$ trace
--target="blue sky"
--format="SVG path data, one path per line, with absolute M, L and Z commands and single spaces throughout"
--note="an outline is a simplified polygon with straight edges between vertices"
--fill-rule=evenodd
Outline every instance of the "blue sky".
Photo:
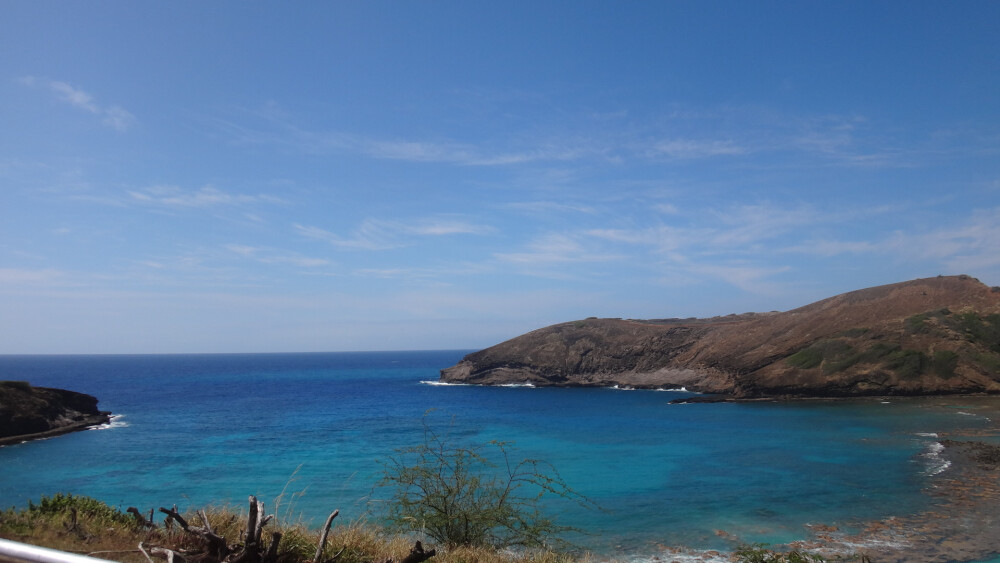
M 636 318 L 687 317 L 788 309 L 849 290 L 941 274 L 969 274 L 990 285 L 1000 285 L 1000 3 L 994 2 L 223 2 L 4 2 L 0 29 L 0 353 L 254 352 L 481 348 L 548 324 L 593 316 Z

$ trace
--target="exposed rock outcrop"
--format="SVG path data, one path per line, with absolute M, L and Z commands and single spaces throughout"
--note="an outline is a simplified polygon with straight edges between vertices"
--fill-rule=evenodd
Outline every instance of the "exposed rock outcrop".
M 640 388 L 686 388 L 693 391 L 731 395 L 737 397 L 903 395 L 974 393 L 1000 393 L 1000 288 L 991 288 L 968 276 L 941 276 L 847 292 L 791 311 L 698 319 L 632 320 L 594 318 L 550 326 L 468 355 L 459 364 L 441 371 L 441 381 L 486 384 L 521 383 L 555 386 L 630 386 Z
M 97 409 L 98 400 L 90 395 L 61 389 L 34 387 L 25 382 L 9 381 L 0 381 L 0 445 L 4 445 L 54 436 L 109 422 L 111 413 Z

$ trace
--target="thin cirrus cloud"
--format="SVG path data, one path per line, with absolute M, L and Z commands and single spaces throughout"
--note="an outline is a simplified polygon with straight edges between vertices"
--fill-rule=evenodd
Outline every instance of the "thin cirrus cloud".
M 306 129 L 291 122 L 283 112 L 270 107 L 250 114 L 258 120 L 258 125 L 244 124 L 218 119 L 213 120 L 216 126 L 236 144 L 279 146 L 307 154 L 325 155 L 332 154 L 358 154 L 378 159 L 422 163 L 451 164 L 461 166 L 502 166 L 542 162 L 574 161 L 583 158 L 607 158 L 606 149 L 585 138 L 559 138 L 537 139 L 517 142 L 514 150 L 500 146 L 486 146 L 445 139 L 382 138 L 342 131 Z
M 41 284 L 50 284 L 65 280 L 66 276 L 65 272 L 54 269 L 30 269 L 8 268 L 0 268 L 0 284 L 7 285 L 22 285 L 35 287 Z
M 266 264 L 289 264 L 300 267 L 311 268 L 326 266 L 332 263 L 327 259 L 304 256 L 297 253 L 290 253 L 264 247 L 256 247 L 245 245 L 232 244 L 226 245 L 226 249 L 241 256 Z
M 503 262 L 525 265 L 547 265 L 563 263 L 603 262 L 621 259 L 619 255 L 598 253 L 581 242 L 581 238 L 570 234 L 547 234 L 536 239 L 527 244 L 525 252 L 503 253 L 495 253 L 494 257 Z
M 537 214 L 563 213 L 565 212 L 592 215 L 597 214 L 597 210 L 594 206 L 581 204 L 566 203 L 551 201 L 529 201 L 527 202 L 513 202 L 502 205 L 502 208 L 524 213 Z
M 670 139 L 654 143 L 649 150 L 650 157 L 665 157 L 671 159 L 696 159 L 720 156 L 731 156 L 747 154 L 750 150 L 729 140 Z
M 994 267 L 1000 264 L 1000 247 L 996 243 L 1000 238 L 1000 208 L 974 211 L 970 216 L 954 224 L 920 232 L 898 230 L 880 240 L 871 241 L 820 240 L 790 247 L 785 252 L 818 253 L 826 256 L 868 254 L 880 254 L 920 261 L 925 261 L 942 266 L 949 271 L 972 272 Z
M 451 219 L 426 219 L 408 223 L 371 219 L 366 219 L 349 236 L 344 237 L 320 227 L 297 224 L 293 225 L 294 230 L 302 236 L 326 242 L 336 247 L 349 250 L 387 250 L 412 245 L 412 237 L 463 235 L 485 235 L 494 231 L 492 227 Z
M 20 78 L 18 82 L 29 87 L 41 86 L 46 87 L 61 101 L 69 105 L 100 117 L 103 124 L 121 132 L 128 130 L 136 121 L 134 115 L 118 105 L 107 105 L 99 104 L 91 94 L 83 90 L 61 81 L 42 79 L 30 76 Z
M 215 126 L 235 144 L 267 145 L 312 155 L 350 154 L 385 160 L 463 166 L 512 166 L 535 163 L 578 162 L 620 164 L 627 161 L 643 161 L 667 164 L 718 159 L 790 154 L 808 155 L 828 164 L 852 167 L 913 167 L 929 154 L 912 140 L 920 135 L 897 135 L 860 115 L 803 115 L 750 106 L 722 106 L 648 116 L 641 122 L 624 119 L 610 123 L 581 117 L 583 129 L 569 132 L 565 126 L 554 125 L 527 132 L 521 131 L 480 144 L 465 142 L 439 135 L 430 138 L 380 137 L 335 130 L 309 129 L 298 125 L 285 113 L 273 108 L 250 112 L 252 119 L 243 123 L 214 119 Z
M 309 129 L 296 125 L 285 113 L 272 108 L 249 113 L 254 119 L 246 123 L 214 119 L 216 126 L 236 144 L 268 145 L 313 155 L 354 154 L 378 159 L 463 166 L 505 166 L 545 162 L 567 162 L 583 160 L 619 164 L 626 160 L 672 162 L 795 152 L 808 154 L 848 166 L 903 166 L 914 159 L 914 150 L 894 147 L 884 132 L 876 135 L 865 119 L 857 116 L 805 116 L 768 111 L 752 107 L 722 107 L 708 110 L 670 114 L 638 127 L 633 123 L 622 123 L 617 127 L 604 122 L 594 123 L 590 130 L 570 134 L 558 127 L 525 135 L 516 133 L 508 139 L 498 139 L 486 144 L 467 143 L 439 136 L 429 139 L 375 137 L 343 131 Z M 877 149 L 867 146 L 877 137 Z
M 691 215 L 700 218 L 695 222 L 679 225 L 660 224 L 636 229 L 614 228 L 599 228 L 587 230 L 586 235 L 611 242 L 625 245 L 651 247 L 660 252 L 688 251 L 703 254 L 716 254 L 744 252 L 765 241 L 774 240 L 799 228 L 815 224 L 823 219 L 809 207 L 792 207 L 786 208 L 764 204 L 736 206 L 725 210 L 709 209 Z M 666 211 L 676 210 L 671 205 Z
M 252 195 L 226 192 L 211 186 L 205 186 L 197 190 L 185 190 L 177 186 L 154 186 L 143 189 L 128 191 L 129 201 L 133 203 L 152 206 L 188 208 L 198 208 L 266 203 L 281 203 L 282 199 L 264 194 L 258 194 Z

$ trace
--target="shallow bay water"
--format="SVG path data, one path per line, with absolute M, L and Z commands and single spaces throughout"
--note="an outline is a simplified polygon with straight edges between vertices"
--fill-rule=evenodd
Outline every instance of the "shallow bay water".
M 384 460 L 397 449 L 421 442 L 424 420 L 465 444 L 502 440 L 516 443 L 516 455 L 549 461 L 573 487 L 603 508 L 599 512 L 560 502 L 549 506 L 561 521 L 587 533 L 570 539 L 600 553 L 641 554 L 654 552 L 658 545 L 685 545 L 697 549 L 733 548 L 732 540 L 775 543 L 805 538 L 807 523 L 850 527 L 865 521 L 918 510 L 928 502 L 921 490 L 945 468 L 936 453 L 938 438 L 951 433 L 974 433 L 993 428 L 997 402 L 986 398 L 816 400 L 790 403 L 670 404 L 682 392 L 433 385 L 440 369 L 456 363 L 466 351 L 357 353 L 97 356 L 0 356 L 0 380 L 26 380 L 37 386 L 61 387 L 93 394 L 117 416 L 111 427 L 0 449 L 0 506 L 19 505 L 62 491 L 93 496 L 117 506 L 197 508 L 209 504 L 243 505 L 255 493 L 282 516 L 318 524 L 336 507 L 345 519 L 373 516 L 378 510 L 368 501 Z

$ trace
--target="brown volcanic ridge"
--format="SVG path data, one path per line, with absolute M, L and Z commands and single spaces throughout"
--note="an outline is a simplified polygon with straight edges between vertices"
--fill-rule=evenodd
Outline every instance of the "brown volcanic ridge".
M 484 384 L 529 383 L 538 386 L 621 386 L 686 390 L 743 399 L 771 397 L 824 397 L 1000 393 L 1000 287 L 989 287 L 967 275 L 921 279 L 849 292 L 786 312 L 758 313 L 699 319 L 633 320 L 592 318 L 545 327 L 466 356 L 461 362 L 440 372 L 442 382 Z

